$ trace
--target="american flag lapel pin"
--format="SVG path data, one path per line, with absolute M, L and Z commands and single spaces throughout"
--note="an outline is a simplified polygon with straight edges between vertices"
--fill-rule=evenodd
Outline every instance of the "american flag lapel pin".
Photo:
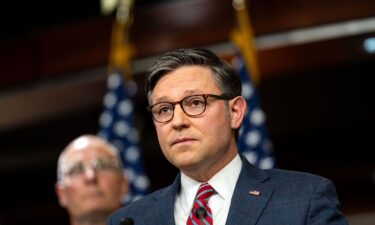
M 255 190 L 252 190 L 248 193 L 255 196 L 259 196 L 260 194 L 260 192 Z

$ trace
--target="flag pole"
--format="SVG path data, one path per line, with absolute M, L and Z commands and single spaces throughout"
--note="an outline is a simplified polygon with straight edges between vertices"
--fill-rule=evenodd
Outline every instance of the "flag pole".
M 132 12 L 133 0 L 119 0 L 116 7 L 115 5 L 116 11 L 116 18 L 115 18 L 112 26 L 111 41 L 110 49 L 108 70 L 108 74 L 112 74 L 116 70 L 122 70 L 121 73 L 125 75 L 124 79 L 128 81 L 131 80 L 131 59 L 135 52 L 135 47 L 131 44 L 129 36 L 129 30 L 133 22 L 133 16 Z
M 251 79 L 256 86 L 260 83 L 260 73 L 258 65 L 257 55 L 255 47 L 254 48 L 255 43 L 254 38 L 254 33 L 250 21 L 250 19 L 245 0 L 233 0 L 232 4 L 236 14 L 237 24 L 236 28 L 232 31 L 230 36 L 232 41 L 236 46 L 239 50 L 244 58 L 245 63 L 246 67 L 250 74 Z

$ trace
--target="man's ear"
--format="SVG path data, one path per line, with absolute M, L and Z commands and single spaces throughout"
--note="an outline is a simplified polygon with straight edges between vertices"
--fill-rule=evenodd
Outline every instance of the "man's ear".
M 246 100 L 241 96 L 237 96 L 229 101 L 229 104 L 231 116 L 231 123 L 232 129 L 237 129 L 240 127 L 244 117 L 246 109 Z
M 55 191 L 59 202 L 62 207 L 66 208 L 66 198 L 64 186 L 61 182 L 62 181 L 57 181 L 55 184 Z
M 124 196 L 128 195 L 130 190 L 129 191 L 130 186 L 129 181 L 127 176 L 123 174 L 120 175 L 122 175 L 121 178 L 121 186 L 122 196 Z

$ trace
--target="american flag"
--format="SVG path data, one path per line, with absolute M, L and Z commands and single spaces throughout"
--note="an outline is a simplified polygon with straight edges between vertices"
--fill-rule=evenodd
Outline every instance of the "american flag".
M 255 88 L 251 81 L 244 63 L 242 57 L 238 56 L 234 58 L 234 67 L 241 79 L 242 83 L 242 96 L 246 99 L 247 107 L 243 123 L 240 129 L 238 142 L 237 143 L 240 154 L 241 153 L 254 165 L 260 168 L 265 169 L 271 168 L 275 166 L 275 161 L 273 155 L 273 149 L 272 144 L 268 136 L 268 133 L 265 121 L 266 121 L 266 116 L 260 105 L 259 99 Z
M 117 147 L 124 169 L 124 174 L 128 177 L 130 185 L 130 194 L 124 197 L 123 202 L 124 204 L 138 199 L 148 193 L 149 187 L 149 179 L 145 174 L 143 168 L 141 151 L 138 144 L 140 137 L 138 130 L 135 128 L 133 118 L 134 106 L 131 98 L 135 94 L 137 89 L 135 81 L 129 81 L 124 84 L 122 74 L 118 72 L 113 72 L 107 79 L 107 92 L 104 97 L 103 101 L 104 109 L 100 116 L 99 121 L 100 129 L 98 135 L 104 138 Z

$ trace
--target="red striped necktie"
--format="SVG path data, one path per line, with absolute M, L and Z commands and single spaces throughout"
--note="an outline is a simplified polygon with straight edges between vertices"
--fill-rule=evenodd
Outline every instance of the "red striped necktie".
M 204 183 L 202 184 L 201 184 L 196 195 L 193 207 L 188 217 L 187 224 L 188 225 L 213 225 L 213 221 L 210 207 L 208 205 L 208 200 L 215 192 L 215 191 L 208 183 Z

